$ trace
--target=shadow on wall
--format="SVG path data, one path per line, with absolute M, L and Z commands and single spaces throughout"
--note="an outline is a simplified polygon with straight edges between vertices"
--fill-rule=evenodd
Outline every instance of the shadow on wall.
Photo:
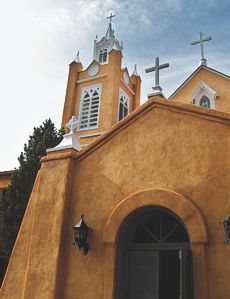
M 7 268 L 8 262 L 8 258 L 4 255 L 0 254 L 0 289 L 4 278 L 4 276 Z

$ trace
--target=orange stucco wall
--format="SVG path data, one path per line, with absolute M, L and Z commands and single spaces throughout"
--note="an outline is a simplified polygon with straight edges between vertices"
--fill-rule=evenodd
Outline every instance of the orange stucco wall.
M 201 68 L 191 80 L 184 85 L 184 87 L 171 97 L 171 100 L 174 101 L 186 103 L 191 103 L 191 99 L 190 98 L 197 87 L 200 83 L 202 81 L 204 82 L 215 91 L 217 96 L 216 98 L 215 105 L 216 110 L 218 110 L 226 112 L 230 112 L 230 100 L 229 102 L 230 94 L 230 88 L 229 90 L 230 79 L 207 69 Z
M 85 130 L 78 132 L 79 136 L 99 132 L 103 132 L 109 129 L 117 122 L 118 112 L 119 90 L 121 87 L 130 98 L 130 112 L 139 107 L 140 101 L 140 84 L 141 80 L 139 76 L 131 76 L 128 84 L 125 83 L 123 79 L 123 73 L 125 70 L 128 74 L 128 69 L 123 70 L 121 67 L 122 55 L 120 51 L 112 50 L 109 54 L 109 59 L 107 64 L 102 65 L 94 61 L 83 71 L 81 63 L 73 62 L 70 66 L 69 76 L 67 85 L 67 89 L 62 122 L 62 127 L 64 127 L 73 114 L 78 118 L 79 116 L 79 112 L 81 93 L 82 88 L 102 83 L 102 92 L 100 104 L 99 124 L 98 128 L 90 130 Z M 99 65 L 99 71 L 95 76 L 91 77 L 88 74 L 88 69 L 93 65 Z M 96 137 L 87 137 L 80 140 L 82 144 L 90 144 Z
M 89 147 L 79 153 L 69 150 L 50 153 L 44 160 L 30 200 L 29 207 L 18 237 L 3 286 L 0 293 L 0 298 L 25 298 L 112 299 L 116 284 L 114 278 L 116 267 L 116 236 L 122 222 L 132 210 L 145 205 L 161 205 L 169 208 L 181 217 L 186 225 L 192 242 L 194 269 L 194 279 L 195 299 L 219 299 L 228 298 L 230 291 L 229 279 L 230 273 L 230 248 L 222 243 L 225 238 L 223 229 L 219 224 L 227 215 L 229 205 L 230 181 L 230 115 L 184 104 L 167 102 L 163 100 L 150 100 L 98 139 Z M 78 221 L 81 214 L 85 215 L 86 222 L 93 230 L 89 237 L 90 250 L 87 257 L 73 245 L 73 234 L 70 227 Z M 22 269 L 22 276 L 17 272 L 18 268 Z M 19 249 L 24 247 L 24 256 Z
M 190 115 L 186 115 L 171 111 L 153 109 L 126 128 L 105 144 L 77 163 L 75 169 L 70 224 L 75 222 L 79 218 L 81 213 L 85 214 L 88 224 L 95 230 L 90 239 L 92 249 L 89 255 L 85 258 L 78 252 L 74 251 L 69 241 L 69 249 L 66 256 L 67 264 L 64 297 L 70 298 L 74 281 L 79 281 L 80 285 L 76 284 L 75 298 L 101 298 L 103 291 L 103 287 L 99 287 L 104 280 L 105 264 L 105 249 L 102 237 L 103 230 L 109 217 L 116 205 L 132 193 L 148 188 L 159 187 L 175 191 L 185 196 L 196 206 L 204 217 L 208 229 L 209 241 L 203 257 L 207 262 L 207 269 L 206 274 L 210 291 L 209 299 L 219 299 L 227 297 L 230 292 L 228 281 L 230 274 L 229 248 L 223 244 L 224 236 L 222 229 L 219 225 L 219 221 L 223 219 L 228 211 L 229 200 L 227 200 L 230 189 L 229 181 L 230 177 L 229 173 L 230 167 L 229 157 L 230 141 L 230 127 L 216 122 L 206 120 Z M 200 284 L 200 289 L 196 291 L 196 299 L 206 298 L 203 294 L 203 289 Z M 202 281 L 204 286 L 205 277 L 197 275 L 195 279 Z M 112 267 L 115 262 L 112 258 L 110 262 Z M 80 267 L 83 272 L 75 270 Z M 194 273 L 198 273 L 197 268 Z M 86 287 L 90 284 L 90 288 Z

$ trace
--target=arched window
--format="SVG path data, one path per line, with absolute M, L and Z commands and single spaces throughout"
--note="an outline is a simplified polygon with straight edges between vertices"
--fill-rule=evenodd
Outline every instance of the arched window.
M 118 115 L 118 120 L 120 120 L 127 116 L 129 113 L 130 99 L 126 93 L 121 89 L 120 88 L 119 98 Z
M 200 100 L 199 103 L 200 106 L 203 107 L 210 108 L 210 102 L 209 98 L 205 95 L 203 95 Z
M 98 59 L 99 63 L 103 63 L 107 62 L 107 49 L 105 48 L 99 51 L 99 55 Z
M 118 239 L 117 256 L 117 278 L 116 299 L 136 299 L 140 298 L 167 299 L 179 299 L 177 298 L 189 299 L 193 299 L 192 278 L 192 259 L 191 246 L 186 228 L 179 218 L 174 214 L 166 209 L 156 207 L 156 208 L 149 207 L 138 211 L 131 216 L 123 225 Z
M 99 119 L 100 107 L 100 103 L 102 88 L 102 84 L 98 84 L 96 85 L 83 88 L 82 87 L 81 94 L 81 99 L 79 113 L 79 125 L 78 130 L 80 131 L 85 130 L 94 129 L 98 127 Z
M 192 95 L 190 98 L 192 103 L 198 106 L 204 107 L 207 108 L 215 109 L 216 101 L 216 99 L 217 95 L 215 90 L 214 90 L 204 82 L 202 81 L 201 81 L 192 94 Z

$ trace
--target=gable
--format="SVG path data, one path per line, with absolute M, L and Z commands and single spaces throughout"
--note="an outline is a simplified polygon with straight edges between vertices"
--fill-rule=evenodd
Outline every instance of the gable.
M 224 74 L 218 72 L 207 67 L 202 66 L 197 69 L 169 98 L 172 101 L 187 103 L 192 103 L 192 99 L 191 99 L 193 95 L 199 87 L 202 81 L 206 87 L 207 85 L 209 89 L 216 93 L 216 98 L 215 105 L 211 108 L 215 107 L 215 109 L 221 111 L 230 112 L 230 77 Z
M 191 108 L 187 105 L 168 103 L 164 105 L 164 100 L 146 103 L 141 115 L 135 112 L 115 126 L 108 132 L 99 137 L 93 144 L 79 153 L 75 165 L 74 187 L 73 194 L 78 194 L 77 201 L 80 206 L 86 201 L 95 206 L 102 210 L 102 214 L 107 214 L 123 198 L 142 188 L 150 186 L 180 190 L 191 185 L 195 189 L 200 187 L 200 183 L 205 182 L 213 177 L 217 177 L 230 172 L 230 162 L 220 158 L 228 155 L 230 143 L 230 116 L 225 114 L 212 111 L 197 107 Z M 208 192 L 205 186 L 203 192 Z
M 108 132 L 104 134 L 90 146 L 77 155 L 74 166 L 74 172 L 72 178 L 73 185 L 71 201 L 72 205 L 69 218 L 74 219 L 83 211 L 94 230 L 97 239 L 102 240 L 102 232 L 110 215 L 117 205 L 122 202 L 132 194 L 151 188 L 157 188 L 173 190 L 189 198 L 197 208 L 203 212 L 208 213 L 204 209 L 208 206 L 214 205 L 218 202 L 220 206 L 230 190 L 230 186 L 226 183 L 226 188 L 220 197 L 219 187 L 229 181 L 230 161 L 221 158 L 228 155 L 230 144 L 230 116 L 222 113 L 188 105 L 151 100 L 139 109 L 115 126 Z M 96 259 L 93 266 L 98 269 L 97 274 L 93 280 L 91 288 L 95 289 L 104 273 L 104 268 L 100 267 L 101 259 Z M 74 275 L 76 281 L 80 281 L 80 273 L 73 270 L 65 280 L 69 282 Z M 207 225 L 209 226 L 212 218 L 206 215 Z M 81 298 L 85 295 L 75 286 Z M 157 199 L 161 203 L 160 193 Z M 66 299 L 70 294 L 66 293 Z M 70 260 L 65 262 L 71 264 Z M 94 244 L 92 238 L 90 242 Z M 102 254 L 101 249 L 98 254 Z

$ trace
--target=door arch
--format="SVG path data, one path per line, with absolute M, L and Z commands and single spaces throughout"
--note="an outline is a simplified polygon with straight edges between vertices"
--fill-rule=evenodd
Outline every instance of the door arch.
M 188 233 L 186 227 L 179 217 L 169 210 L 161 207 L 146 207 L 137 210 L 131 214 L 121 226 L 117 241 L 116 299 L 176 299 L 192 299 L 192 262 L 191 245 Z

